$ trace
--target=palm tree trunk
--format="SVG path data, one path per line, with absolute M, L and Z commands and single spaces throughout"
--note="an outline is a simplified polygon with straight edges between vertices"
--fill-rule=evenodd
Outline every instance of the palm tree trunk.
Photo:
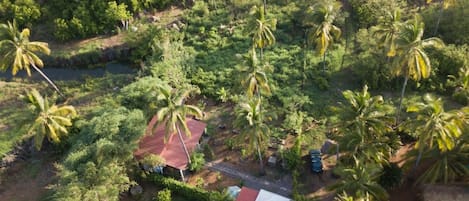
M 323 55 L 323 72 L 327 71 L 326 70 L 326 63 L 325 62 L 326 58 L 326 54 L 327 50 L 326 50 Z
M 348 18 L 345 19 L 345 24 L 346 24 L 344 28 L 345 36 L 345 41 L 346 39 L 345 43 L 344 52 L 342 56 L 341 61 L 340 69 L 344 68 L 343 67 L 344 62 L 346 53 L 348 48 L 349 40 L 348 32 L 347 28 L 349 23 L 348 22 Z
M 437 21 L 434 32 L 433 31 L 433 36 L 437 36 L 436 35 L 438 31 L 439 25 L 442 17 L 444 5 L 443 6 L 444 0 L 440 0 L 440 7 L 438 16 Z
M 424 151 L 419 151 L 419 152 L 415 165 L 414 170 L 415 170 L 420 162 L 423 152 Z
M 265 173 L 263 162 L 262 156 L 260 148 L 259 142 L 257 142 L 257 149 L 260 165 L 260 174 L 262 175 L 266 174 Z
M 408 80 L 408 78 L 410 77 L 406 76 L 404 82 L 401 92 L 400 101 L 399 100 L 399 105 L 398 109 L 396 113 L 396 125 L 398 125 L 400 120 L 400 111 L 401 113 L 403 99 L 405 92 L 406 87 Z
M 188 160 L 188 164 L 191 164 L 190 154 L 189 153 L 185 143 L 184 143 L 183 139 L 179 126 L 176 126 L 176 127 L 178 134 L 179 139 L 181 143 L 186 154 Z
M 306 72 L 307 62 L 307 31 L 308 30 L 304 29 L 304 36 L 303 34 L 304 40 L 303 57 L 303 62 L 302 77 L 301 88 L 303 91 L 305 83 L 307 77 L 305 73 Z
M 266 14 L 266 3 L 267 5 L 266 0 L 263 0 L 264 12 L 264 17 Z
M 262 64 L 263 62 L 263 49 L 261 46 L 260 51 L 260 60 Z
M 62 98 L 66 98 L 65 97 L 64 95 L 54 83 L 51 79 L 49 79 L 37 66 L 36 67 L 34 63 L 31 63 L 31 65 L 36 71 L 40 73 L 43 78 L 57 91 Z

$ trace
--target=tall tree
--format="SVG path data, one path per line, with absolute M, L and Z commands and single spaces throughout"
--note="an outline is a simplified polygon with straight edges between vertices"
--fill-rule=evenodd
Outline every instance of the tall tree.
M 435 28 L 433 34 L 435 37 L 438 32 L 439 25 L 443 16 L 443 10 L 456 3 L 456 0 L 439 0 L 440 6 L 439 13 L 438 11 L 438 16 Z M 428 0 L 426 1 L 430 2 L 433 0 Z
M 457 139 L 455 147 L 451 150 L 447 151 L 442 151 L 437 148 L 434 148 L 425 152 L 422 156 L 421 159 L 424 163 L 429 165 L 423 172 L 416 181 L 418 183 L 435 183 L 440 182 L 445 184 L 460 181 L 465 178 L 469 178 L 469 168 L 467 165 L 467 161 L 469 161 L 469 137 L 462 137 Z M 414 165 L 415 160 L 417 160 L 421 153 L 417 150 L 409 153 L 406 161 L 408 161 L 406 165 Z
M 251 34 L 253 35 L 252 39 L 253 45 L 253 47 L 258 48 L 260 48 L 260 56 L 262 62 L 263 60 L 263 49 L 268 46 L 273 45 L 275 42 L 275 37 L 273 34 L 272 30 L 274 30 L 276 25 L 276 20 L 274 19 L 265 19 L 265 14 L 263 10 L 263 7 L 259 7 L 255 6 L 251 9 L 251 15 L 255 16 L 256 17 L 255 22 L 251 23 L 250 28 L 251 26 Z
M 413 133 L 418 140 L 414 147 L 420 151 L 415 165 L 417 166 L 419 163 L 423 153 L 428 150 L 433 148 L 433 146 L 437 145 L 439 150 L 443 152 L 450 151 L 455 147 L 457 140 L 462 133 L 462 129 L 458 123 L 459 119 L 458 118 L 457 112 L 445 112 L 441 98 L 437 98 L 427 93 L 423 98 L 425 102 L 418 102 L 411 105 L 407 108 L 407 112 L 413 112 L 418 113 L 416 117 L 402 124 L 402 127 Z
M 399 33 L 399 35 L 396 41 L 398 55 L 392 70 L 397 75 L 405 76 L 398 108 L 396 115 L 396 124 L 398 124 L 402 107 L 402 102 L 409 77 L 417 82 L 423 78 L 427 78 L 430 76 L 431 68 L 430 60 L 424 50 L 427 47 L 440 47 L 444 45 L 443 41 L 435 37 L 426 39 L 422 39 L 424 31 L 424 24 L 417 15 L 413 20 L 407 21 L 402 27 Z
M 0 57 L 1 55 L 0 63 L 0 70 L 5 71 L 10 67 L 13 75 L 16 75 L 17 72 L 24 69 L 27 72 L 28 76 L 31 76 L 30 66 L 44 77 L 55 90 L 63 97 L 65 97 L 51 79 L 50 79 L 40 70 L 44 65 L 42 61 L 35 53 L 39 53 L 50 54 L 50 50 L 47 43 L 32 41 L 34 42 L 29 41 L 30 31 L 27 27 L 20 32 L 19 32 L 14 22 L 8 22 L 8 24 L 0 24 Z
M 260 99 L 252 98 L 246 102 L 240 103 L 236 111 L 236 118 L 234 122 L 234 126 L 240 130 L 240 135 L 236 138 L 242 143 L 247 145 L 246 149 L 248 153 L 253 153 L 255 149 L 257 152 L 261 170 L 261 173 L 264 173 L 264 171 L 262 151 L 266 149 L 266 145 L 269 138 L 270 131 L 268 127 L 263 120 L 263 114 L 260 109 L 261 103 Z
M 255 50 L 253 47 L 251 53 L 246 60 L 245 65 L 239 66 L 238 69 L 240 72 L 242 77 L 241 83 L 246 89 L 246 93 L 248 97 L 253 97 L 254 95 L 261 96 L 261 92 L 264 94 L 268 95 L 271 93 L 266 72 L 268 70 L 268 65 L 264 64 L 259 64 L 256 55 Z
M 381 43 L 386 50 L 386 54 L 388 57 L 392 57 L 396 55 L 396 41 L 401 25 L 402 25 L 400 11 L 396 9 L 392 12 L 387 12 L 386 15 L 379 18 L 379 24 L 371 28 L 373 35 L 378 38 L 379 42 Z
M 381 169 L 373 164 L 363 165 L 358 161 L 356 161 L 356 165 L 349 168 L 344 168 L 338 169 L 338 173 L 342 178 L 336 183 L 328 187 L 329 189 L 334 190 L 338 193 L 345 193 L 349 196 L 354 198 L 358 200 L 379 200 L 381 201 L 388 200 L 388 195 L 385 189 L 379 185 L 377 181 L 380 175 Z
M 338 39 L 341 35 L 341 31 L 338 27 L 333 24 L 335 19 L 340 11 L 341 5 L 338 1 L 330 1 L 322 0 L 312 6 L 313 16 L 313 21 L 316 23 L 314 27 L 314 31 L 310 32 L 309 39 L 313 41 L 316 47 L 317 51 L 323 58 L 323 70 L 325 71 L 326 67 L 325 60 L 327 50 L 330 44 L 334 42 L 334 39 Z
M 41 96 L 37 90 L 33 89 L 29 94 L 28 92 L 26 99 L 32 106 L 37 117 L 28 132 L 28 134 L 33 134 L 35 147 L 40 150 L 42 146 L 44 138 L 47 136 L 48 140 L 56 143 L 60 142 L 60 138 L 68 133 L 66 126 L 72 126 L 72 119 L 77 115 L 76 111 L 73 106 L 63 106 L 59 107 L 54 104 L 50 105 L 48 99 Z
M 180 90 L 172 89 L 168 87 L 161 87 L 159 91 L 163 97 L 162 103 L 166 104 L 159 109 L 156 115 L 157 121 L 157 125 L 163 124 L 165 127 L 165 142 L 169 139 L 173 133 L 177 132 L 178 137 L 185 152 L 188 160 L 189 164 L 191 163 L 190 155 L 185 143 L 183 139 L 181 129 L 182 129 L 187 136 L 191 136 L 191 132 L 187 126 L 186 119 L 186 115 L 193 115 L 199 118 L 203 116 L 202 112 L 197 106 L 184 104 L 185 99 L 195 90 L 193 89 L 186 89 Z
M 368 91 L 366 84 L 361 92 L 355 92 L 348 90 L 342 93 L 348 104 L 344 106 L 342 120 L 340 126 L 340 131 L 341 135 L 338 140 L 339 144 L 342 148 L 350 153 L 353 158 L 358 158 L 365 162 L 376 162 L 379 164 L 383 164 L 387 163 L 392 152 L 399 143 L 397 137 L 390 135 L 392 120 L 388 115 L 392 110 L 391 106 L 385 104 L 382 96 L 372 96 Z

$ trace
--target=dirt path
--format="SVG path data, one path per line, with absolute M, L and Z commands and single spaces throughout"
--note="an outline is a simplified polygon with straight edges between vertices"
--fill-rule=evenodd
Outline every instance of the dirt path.
M 206 164 L 207 167 L 211 170 L 218 171 L 223 173 L 229 176 L 234 178 L 241 179 L 245 186 L 256 189 L 264 189 L 285 196 L 290 196 L 292 191 L 292 187 L 285 182 L 283 182 L 281 178 L 278 182 L 269 181 L 265 179 L 254 176 L 245 172 L 242 172 L 238 170 L 231 165 L 227 163 L 221 162 L 221 160 L 216 160 L 218 161 L 213 161 Z

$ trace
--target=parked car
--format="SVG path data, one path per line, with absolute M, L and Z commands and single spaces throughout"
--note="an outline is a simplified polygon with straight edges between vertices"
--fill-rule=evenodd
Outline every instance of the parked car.
M 322 173 L 323 169 L 321 154 L 321 151 L 319 150 L 310 150 L 310 154 L 311 164 L 311 171 L 314 173 Z

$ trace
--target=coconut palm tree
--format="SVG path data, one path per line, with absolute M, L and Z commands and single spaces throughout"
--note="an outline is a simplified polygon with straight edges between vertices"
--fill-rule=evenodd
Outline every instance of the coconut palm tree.
M 72 119 L 77 115 L 76 111 L 73 106 L 57 106 L 54 104 L 50 104 L 47 98 L 42 97 L 37 90 L 33 89 L 30 93 L 27 94 L 26 99 L 31 105 L 37 117 L 27 133 L 34 135 L 34 143 L 37 150 L 41 149 L 43 141 L 46 136 L 51 141 L 55 143 L 60 142 L 60 138 L 68 133 L 66 126 L 72 126 Z
M 268 64 L 261 65 L 258 61 L 256 55 L 254 47 L 251 52 L 244 65 L 238 66 L 237 68 L 240 72 L 242 78 L 241 82 L 242 86 L 246 87 L 246 93 L 248 97 L 252 97 L 257 94 L 260 98 L 261 92 L 266 95 L 268 95 L 271 93 L 266 72 L 270 70 Z
M 392 12 L 387 12 L 385 16 L 380 17 L 378 25 L 371 28 L 373 36 L 377 37 L 379 42 L 383 45 L 386 50 L 386 54 L 388 57 L 392 57 L 396 55 L 396 41 L 401 25 L 402 25 L 400 11 L 396 9 Z
M 435 36 L 437 34 L 440 22 L 443 15 L 443 10 L 448 8 L 450 6 L 455 4 L 456 2 L 456 0 L 440 0 L 440 7 L 436 24 L 433 34 Z M 433 0 L 428 0 L 431 1 Z
M 341 35 L 341 31 L 338 27 L 333 24 L 335 19 L 339 12 L 341 7 L 340 3 L 336 1 L 320 1 L 312 6 L 313 16 L 313 20 L 316 24 L 314 27 L 314 31 L 310 32 L 309 38 L 315 45 L 318 53 L 323 56 L 323 70 L 325 71 L 326 67 L 325 60 L 327 50 L 330 44 L 334 42 L 334 39 L 338 39 Z
M 240 103 L 236 111 L 236 118 L 234 122 L 234 126 L 240 130 L 240 134 L 237 138 L 240 142 L 246 145 L 246 149 L 247 153 L 253 153 L 256 149 L 257 152 L 261 170 L 262 174 L 264 171 L 262 156 L 262 151 L 266 149 L 267 142 L 269 138 L 270 131 L 268 126 L 264 123 L 263 118 L 263 114 L 260 109 L 261 105 L 261 100 L 257 98 L 253 98 L 245 102 Z
M 404 81 L 401 93 L 398 110 L 396 113 L 396 124 L 399 123 L 400 112 L 402 108 L 402 102 L 409 77 L 410 78 L 416 81 L 430 77 L 431 67 L 430 61 L 424 50 L 427 47 L 440 47 L 444 45 L 443 41 L 435 37 L 426 39 L 422 39 L 424 31 L 424 24 L 417 15 L 414 19 L 407 22 L 402 26 L 396 41 L 398 55 L 392 70 L 394 74 L 404 76 Z
M 364 161 L 373 161 L 382 164 L 387 163 L 391 154 L 399 144 L 398 138 L 390 135 L 392 120 L 388 115 L 392 110 L 391 106 L 384 104 L 383 96 L 371 96 L 366 85 L 361 92 L 355 92 L 348 90 L 343 92 L 343 96 L 347 100 L 347 104 L 343 109 L 341 122 L 339 126 L 341 135 L 339 137 L 338 141 L 342 149 L 349 152 L 352 157 L 361 159 Z
M 418 113 L 416 117 L 402 124 L 402 128 L 406 129 L 418 139 L 415 147 L 419 152 L 415 165 L 418 165 L 424 151 L 431 149 L 437 144 L 439 150 L 443 152 L 450 151 L 455 147 L 457 140 L 463 132 L 458 123 L 458 116 L 456 112 L 457 111 L 445 112 L 441 98 L 436 98 L 429 94 L 423 96 L 424 102 L 414 103 L 407 108 L 407 112 L 413 112 Z
M 429 164 L 429 167 L 426 168 L 416 181 L 416 183 L 434 183 L 441 182 L 446 184 L 461 180 L 465 178 L 469 178 L 469 169 L 467 161 L 469 161 L 469 137 L 462 137 L 457 140 L 455 147 L 451 150 L 447 151 L 442 151 L 436 148 L 427 151 L 423 154 L 421 159 L 422 163 Z M 420 154 L 419 150 L 415 150 L 409 153 L 406 160 L 407 162 L 406 166 L 411 166 L 418 158 Z
M 163 124 L 165 128 L 165 141 L 167 141 L 176 131 L 182 146 L 186 154 L 189 165 L 191 162 L 190 155 L 186 146 L 183 139 L 181 129 L 187 136 L 191 136 L 191 132 L 187 126 L 186 119 L 186 115 L 193 115 L 199 118 L 201 118 L 203 115 L 202 111 L 196 106 L 183 104 L 185 100 L 195 89 L 186 89 L 180 90 L 172 89 L 168 87 L 160 87 L 159 93 L 163 96 L 163 100 L 161 102 L 165 104 L 164 106 L 159 109 L 156 115 L 157 121 L 156 127 L 159 125 Z
M 337 191 L 336 192 L 348 195 L 348 197 L 352 197 L 358 200 L 388 200 L 388 195 L 385 189 L 378 184 L 377 181 L 379 178 L 381 170 L 378 166 L 374 166 L 373 164 L 363 165 L 358 161 L 356 161 L 356 165 L 349 168 L 342 168 L 338 169 L 338 174 L 341 178 L 338 182 L 328 187 L 328 189 Z
M 35 53 L 39 53 L 50 54 L 50 50 L 47 43 L 33 41 L 32 43 L 29 39 L 30 34 L 30 30 L 26 28 L 19 32 L 14 22 L 9 22 L 6 24 L 0 24 L 0 30 L 1 34 L 0 43 L 0 70 L 5 71 L 11 67 L 11 71 L 13 75 L 16 75 L 18 71 L 25 69 L 29 77 L 31 74 L 30 66 L 44 77 L 48 82 L 62 97 L 64 96 L 54 82 L 50 79 L 40 70 L 44 65 L 42 61 Z
M 252 36 L 253 47 L 258 48 L 260 48 L 260 56 L 262 62 L 263 60 L 263 49 L 275 43 L 275 37 L 273 34 L 272 30 L 274 30 L 276 25 L 276 19 L 265 19 L 265 14 L 262 6 L 258 8 L 259 7 L 255 6 L 251 9 L 251 15 L 252 15 L 257 17 L 250 27 L 252 27 L 251 32 Z

